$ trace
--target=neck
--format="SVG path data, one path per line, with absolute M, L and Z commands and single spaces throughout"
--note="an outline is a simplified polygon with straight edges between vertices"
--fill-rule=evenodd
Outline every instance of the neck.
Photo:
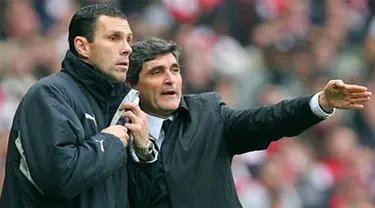
M 153 111 L 146 108 L 140 103 L 140 106 L 143 111 L 148 114 L 152 116 L 158 117 L 159 118 L 166 119 L 172 115 L 173 115 L 173 112 L 162 112 L 157 113 Z
M 93 65 L 89 62 L 88 58 L 86 58 L 83 56 L 79 54 L 75 54 L 73 53 L 77 58 L 83 62 L 91 67 L 93 67 Z
M 144 111 L 148 114 L 159 118 L 166 119 L 170 116 L 173 114 L 167 115 L 161 115 L 156 113 Z
M 148 105 L 144 105 L 142 102 L 142 100 L 141 98 L 139 105 L 142 111 L 152 116 L 158 117 L 159 118 L 166 119 L 174 114 L 175 111 L 160 111 L 162 110 L 157 111 L 152 108 L 149 108 Z

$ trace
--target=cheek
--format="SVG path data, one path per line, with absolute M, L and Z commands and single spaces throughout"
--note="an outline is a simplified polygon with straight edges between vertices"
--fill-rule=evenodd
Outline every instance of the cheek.
M 178 78 L 176 82 L 178 89 L 179 87 L 180 92 L 182 89 L 182 78 L 181 75 L 179 79 Z
M 158 106 L 162 105 L 163 101 L 161 97 L 159 95 L 158 91 L 154 89 L 151 89 L 148 91 L 149 95 L 150 104 L 151 103 L 153 104 L 151 105 Z
M 105 71 L 107 72 L 111 70 L 114 65 L 113 62 L 114 64 L 115 55 L 114 50 L 108 47 L 107 47 L 101 46 L 103 47 L 98 47 L 94 52 L 93 50 L 93 55 L 92 57 L 96 59 L 94 60 L 93 61 Z
M 141 82 L 140 82 L 135 86 L 135 90 L 136 89 L 143 95 L 144 99 L 149 101 L 149 103 L 153 103 L 154 105 L 159 102 L 161 89 L 160 85 L 158 80 L 154 79 L 150 79 L 144 78 L 140 76 L 140 78 L 139 79 L 143 81 Z
M 99 59 L 101 59 L 104 66 L 105 64 L 107 68 L 112 64 L 113 64 L 114 56 L 114 52 L 110 50 L 104 50 L 100 52 L 100 56 Z
M 142 96 L 143 94 L 143 99 L 146 100 L 150 101 L 155 100 L 153 99 L 157 96 L 156 95 L 153 89 L 149 87 L 145 86 L 141 88 L 137 88 L 139 91 Z
M 104 60 L 106 59 L 101 52 L 102 51 L 95 50 L 91 52 L 90 55 L 91 62 L 95 64 L 97 66 L 99 66 L 102 70 L 104 65 L 105 66 L 106 61 Z

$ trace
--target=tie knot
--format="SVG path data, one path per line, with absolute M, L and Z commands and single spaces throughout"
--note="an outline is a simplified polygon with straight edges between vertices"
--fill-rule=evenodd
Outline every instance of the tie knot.
M 164 132 L 165 135 L 167 133 L 171 123 L 172 123 L 172 121 L 168 119 L 166 121 L 165 119 L 162 125 L 162 129 Z

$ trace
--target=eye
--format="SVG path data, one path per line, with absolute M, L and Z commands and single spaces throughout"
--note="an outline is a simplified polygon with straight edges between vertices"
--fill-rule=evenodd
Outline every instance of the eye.
M 151 71 L 151 74 L 154 75 L 158 74 L 162 71 L 159 69 L 155 69 Z
M 177 73 L 181 72 L 180 71 L 180 68 L 176 68 L 178 67 L 174 68 L 173 67 L 172 72 Z
M 128 37 L 127 40 L 128 43 L 131 43 L 132 41 L 132 37 Z
M 120 38 L 116 35 L 111 35 L 110 37 L 109 35 L 109 40 L 112 41 L 116 41 Z

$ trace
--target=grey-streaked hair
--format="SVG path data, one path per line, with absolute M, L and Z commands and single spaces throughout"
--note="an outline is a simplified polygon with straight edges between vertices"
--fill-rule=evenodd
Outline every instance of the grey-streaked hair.
M 139 79 L 139 75 L 142 69 L 142 66 L 145 62 L 156 59 L 158 57 L 167 54 L 171 52 L 178 62 L 179 61 L 180 49 L 178 45 L 174 42 L 169 40 L 165 40 L 156 38 L 151 38 L 151 39 L 140 41 L 133 44 L 132 47 L 133 51 L 130 57 L 129 68 L 127 75 L 127 82 L 131 85 L 136 85 Z

